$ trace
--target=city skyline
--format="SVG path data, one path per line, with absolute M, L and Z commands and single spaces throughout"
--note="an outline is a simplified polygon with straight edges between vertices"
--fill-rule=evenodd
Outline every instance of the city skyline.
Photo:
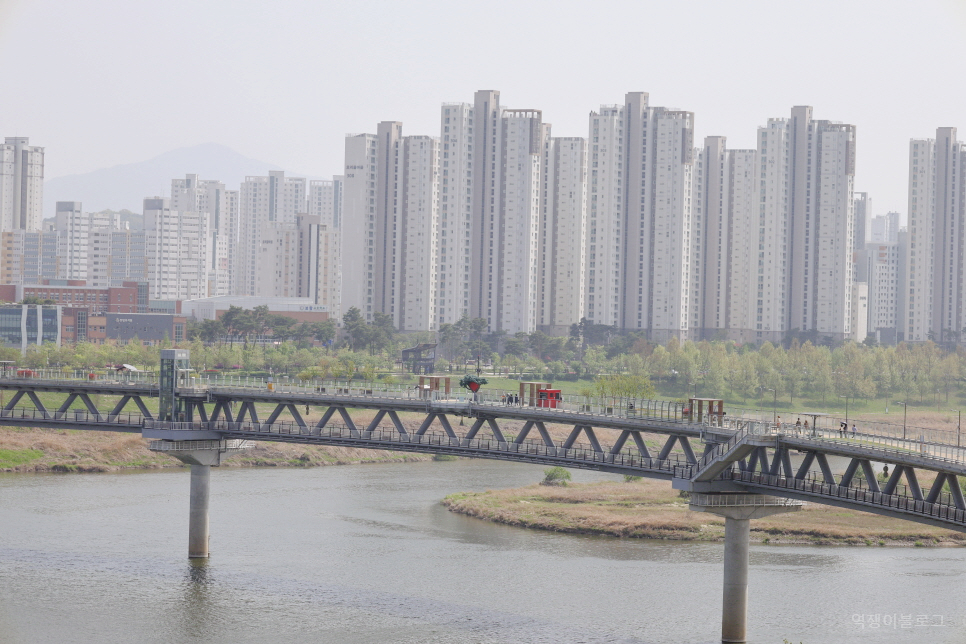
M 710 3 L 686 14 L 666 3 L 620 3 L 592 9 L 580 3 L 497 3 L 489 7 L 451 6 L 425 0 L 398 7 L 373 1 L 334 6 L 284 0 L 267 13 L 261 7 L 215 1 L 201 5 L 123 6 L 113 0 L 97 0 L 82 7 L 56 0 L 6 2 L 0 13 L 0 56 L 13 63 L 0 67 L 0 84 L 30 88 L 4 109 L 2 126 L 9 135 L 26 135 L 49 147 L 48 177 L 58 177 L 153 157 L 169 149 L 213 141 L 308 176 L 326 176 L 339 167 L 344 133 L 365 131 L 373 123 L 388 119 L 403 122 L 411 134 L 433 133 L 438 101 L 460 100 L 479 88 L 499 88 L 510 108 L 539 108 L 558 136 L 583 136 L 587 115 L 609 96 L 618 96 L 629 89 L 648 92 L 655 103 L 695 112 L 695 140 L 724 135 L 735 148 L 753 147 L 755 126 L 792 105 L 814 105 L 857 128 L 862 141 L 855 189 L 874 194 L 880 211 L 906 211 L 904 159 L 909 140 L 928 137 L 934 128 L 963 122 L 966 89 L 947 81 L 940 61 L 962 59 L 966 46 L 957 35 L 966 24 L 963 8 L 943 0 L 912 5 L 899 2 L 812 3 L 808 10 L 762 2 Z M 359 46 L 352 34 L 367 33 L 383 44 Z M 282 88 L 298 88 L 296 100 L 278 100 Z M 142 46 L 152 40 L 176 45 L 159 50 Z M 517 63 L 521 55 L 529 56 L 539 73 Z M 554 29 L 534 30 L 533 24 L 552 25 Z M 171 73 L 178 69 L 193 69 L 203 73 Z M 192 14 L 191 25 L 178 18 Z

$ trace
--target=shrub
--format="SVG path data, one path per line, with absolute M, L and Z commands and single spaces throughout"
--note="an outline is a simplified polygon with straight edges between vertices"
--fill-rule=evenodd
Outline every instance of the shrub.
M 633 475 L 624 475 L 624 481 L 625 483 L 629 483 L 633 482 L 640 481 L 642 477 Z
M 566 486 L 567 482 L 571 480 L 571 474 L 565 468 L 558 466 L 557 466 L 544 470 L 545 477 L 541 484 L 544 485 L 549 485 Z

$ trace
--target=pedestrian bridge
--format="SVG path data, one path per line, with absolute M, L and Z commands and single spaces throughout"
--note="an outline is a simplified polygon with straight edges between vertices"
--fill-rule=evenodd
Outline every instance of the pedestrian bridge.
M 226 454 L 247 447 L 254 441 L 272 441 L 452 455 L 551 465 L 665 479 L 676 488 L 690 492 L 692 509 L 720 514 L 726 519 L 724 641 L 743 641 L 747 578 L 748 520 L 800 508 L 806 500 L 966 531 L 966 505 L 959 478 L 966 475 L 966 453 L 956 434 L 880 425 L 852 433 L 830 428 L 771 423 L 752 418 L 713 414 L 696 423 L 678 402 L 562 396 L 551 408 L 531 399 L 517 400 L 500 392 L 448 395 L 403 387 L 325 383 L 268 383 L 249 379 L 173 380 L 166 399 L 165 384 L 135 374 L 104 378 L 63 378 L 36 374 L 42 377 L 0 377 L 0 392 L 7 398 L 0 411 L 0 425 L 134 432 L 152 440 L 151 450 L 168 453 L 191 465 L 191 519 L 189 527 L 189 556 L 208 556 L 208 470 Z M 888 477 L 878 474 L 886 466 Z
M 777 426 L 754 419 L 712 417 L 692 423 L 680 402 L 562 397 L 556 408 L 541 407 L 526 400 L 507 405 L 503 391 L 453 395 L 419 392 L 407 387 L 354 386 L 350 383 L 318 385 L 280 384 L 271 390 L 261 381 L 210 380 L 177 388 L 184 405 L 179 421 L 157 419 L 158 384 L 131 376 L 110 379 L 32 378 L 0 378 L 0 389 L 12 393 L 0 412 L 0 425 L 136 432 L 155 440 L 154 447 L 166 451 L 164 442 L 244 440 L 263 440 L 441 454 L 526 462 L 665 479 L 680 489 L 700 493 L 750 492 L 843 506 L 955 529 L 966 529 L 966 504 L 958 478 L 966 475 L 966 448 L 956 445 L 957 437 L 944 432 L 917 430 L 904 438 L 897 426 L 878 426 L 874 430 L 841 434 L 837 429 L 812 427 L 807 431 L 788 423 Z M 847 462 L 843 472 L 835 472 L 828 459 Z M 884 482 L 877 474 L 885 464 L 891 473 Z

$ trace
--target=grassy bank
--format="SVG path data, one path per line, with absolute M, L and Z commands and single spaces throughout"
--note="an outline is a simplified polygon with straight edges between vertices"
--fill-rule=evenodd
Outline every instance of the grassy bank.
M 724 520 L 714 515 L 689 510 L 687 500 L 663 481 L 640 480 L 628 483 L 612 482 L 568 485 L 564 487 L 533 485 L 522 488 L 450 495 L 442 501 L 451 511 L 508 525 L 567 533 L 621 537 L 696 541 L 724 541 Z M 779 544 L 854 545 L 872 546 L 899 545 L 917 546 L 966 545 L 966 534 L 847 509 L 809 503 L 801 511 L 752 521 L 752 542 Z
M 80 430 L 16 429 L 0 429 L 0 472 L 106 472 L 130 469 L 151 469 L 185 466 L 173 457 L 152 452 L 147 449 L 149 441 L 136 434 Z M 358 463 L 420 461 L 431 460 L 430 455 L 349 448 L 266 442 L 256 442 L 255 447 L 230 457 L 223 462 L 222 467 L 269 466 L 283 466 L 306 467 Z

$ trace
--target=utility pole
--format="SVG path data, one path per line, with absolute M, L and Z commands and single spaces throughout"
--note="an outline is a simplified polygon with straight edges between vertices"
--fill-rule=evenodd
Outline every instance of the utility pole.
M 961 410 L 949 409 L 949 411 L 958 412 L 957 433 L 957 447 L 961 447 Z
M 903 429 L 903 440 L 907 439 L 906 438 L 906 430 L 907 408 L 907 402 L 899 402 L 895 403 L 904 406 Z

